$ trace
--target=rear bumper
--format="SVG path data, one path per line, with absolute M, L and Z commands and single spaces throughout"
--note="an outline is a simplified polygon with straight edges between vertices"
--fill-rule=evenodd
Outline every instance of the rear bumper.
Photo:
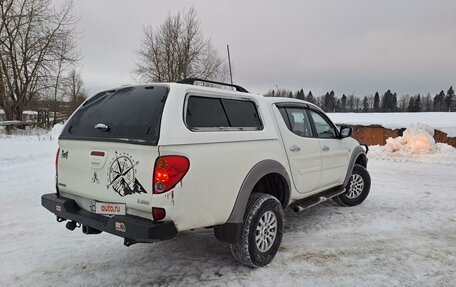
M 178 232 L 173 221 L 155 222 L 144 218 L 131 215 L 116 215 L 110 217 L 89 212 L 79 207 L 75 201 L 71 199 L 59 196 L 55 193 L 42 195 L 41 200 L 42 206 L 61 218 L 74 221 L 81 224 L 81 225 L 122 237 L 132 242 L 154 242 L 154 241 L 170 239 L 176 236 Z

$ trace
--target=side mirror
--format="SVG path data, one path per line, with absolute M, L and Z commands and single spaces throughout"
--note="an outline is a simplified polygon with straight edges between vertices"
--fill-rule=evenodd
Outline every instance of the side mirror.
M 351 136 L 352 134 L 352 128 L 348 126 L 341 126 L 340 129 L 340 133 L 342 137 L 342 138 L 346 138 Z

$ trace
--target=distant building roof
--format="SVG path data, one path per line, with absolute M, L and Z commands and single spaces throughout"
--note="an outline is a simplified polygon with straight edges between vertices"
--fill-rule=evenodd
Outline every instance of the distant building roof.
M 25 115 L 37 115 L 38 113 L 39 112 L 28 110 L 27 110 L 22 113 Z M 0 115 L 4 115 L 5 113 L 3 109 L 0 109 Z
M 23 114 L 30 115 L 36 115 L 39 113 L 37 111 L 33 111 L 27 110 L 28 111 L 24 111 Z

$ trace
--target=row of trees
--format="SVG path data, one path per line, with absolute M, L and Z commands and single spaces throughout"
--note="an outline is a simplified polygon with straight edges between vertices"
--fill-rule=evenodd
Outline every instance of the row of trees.
M 423 96 L 419 94 L 413 96 L 407 95 L 399 96 L 389 90 L 382 95 L 377 92 L 373 95 L 369 96 L 365 96 L 362 98 L 352 95 L 346 96 L 344 93 L 340 98 L 336 97 L 334 91 L 328 92 L 324 95 L 315 97 L 310 90 L 307 96 L 302 89 L 295 92 L 288 90 L 271 90 L 264 96 L 273 97 L 284 97 L 295 98 L 308 101 L 317 105 L 327 112 L 429 112 L 433 111 L 444 112 L 456 112 L 456 98 L 454 90 L 451 86 L 446 93 L 443 90 L 433 97 L 429 94 Z
M 35 103 L 41 99 L 46 99 L 53 104 L 49 107 L 53 113 L 53 122 L 56 122 L 57 104 L 64 97 L 76 107 L 86 95 L 80 75 L 75 69 L 81 58 L 77 51 L 75 24 L 78 20 L 72 15 L 73 1 L 66 1 L 60 6 L 55 6 L 51 0 L 0 0 L 0 106 L 5 112 L 6 120 L 21 120 L 24 109 L 29 108 L 31 103 Z

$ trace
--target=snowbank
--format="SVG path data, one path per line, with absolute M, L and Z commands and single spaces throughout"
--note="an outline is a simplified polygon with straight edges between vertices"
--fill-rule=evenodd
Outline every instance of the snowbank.
M 386 128 L 392 129 L 401 128 L 405 128 L 416 122 L 427 125 L 433 129 L 437 129 L 447 133 L 449 137 L 456 137 L 456 112 L 423 112 L 419 113 L 329 113 L 328 115 L 331 119 L 331 120 L 337 124 L 360 125 L 375 125 L 373 124 L 381 125 Z
M 16 137 L 21 137 L 19 138 L 26 139 L 27 137 L 32 138 L 38 138 L 41 140 L 52 140 L 57 139 L 63 128 L 65 124 L 58 124 L 54 125 L 54 127 L 50 130 L 38 127 L 32 127 L 34 128 L 27 127 L 23 130 L 19 129 L 15 129 L 11 135 L 7 135 L 5 131 L 4 132 L 4 127 L 0 127 L 0 139 L 12 139 Z
M 63 127 L 63 124 L 56 124 L 51 131 L 38 128 L 24 132 L 24 131 L 16 133 L 12 135 L 0 134 L 0 173 L 4 168 L 8 169 L 14 166 L 18 166 L 25 165 L 41 161 L 46 161 L 50 158 L 54 158 L 57 148 L 57 140 Z
M 456 149 L 449 145 L 441 143 L 436 143 L 433 137 L 433 128 L 422 124 L 416 123 L 409 126 L 404 132 L 402 137 L 392 138 L 387 138 L 385 146 L 374 146 L 370 147 L 369 158 L 389 159 L 404 161 L 425 162 L 430 163 L 456 164 Z

